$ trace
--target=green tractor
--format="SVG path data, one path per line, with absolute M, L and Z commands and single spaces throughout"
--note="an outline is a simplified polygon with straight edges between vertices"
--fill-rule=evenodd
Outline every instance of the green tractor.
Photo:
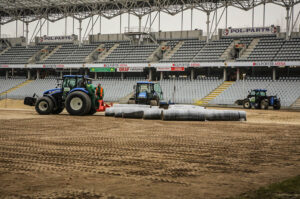
M 237 100 L 240 101 L 238 104 L 242 104 L 245 109 L 249 109 L 253 107 L 256 109 L 267 109 L 270 107 L 268 106 L 273 106 L 274 111 L 275 110 L 279 110 L 281 108 L 281 104 L 280 99 L 276 96 L 267 96 L 266 91 L 267 93 L 267 90 L 261 89 L 253 89 L 255 90 L 251 90 L 246 98 L 242 100 Z
M 72 115 L 92 115 L 98 111 L 105 111 L 105 107 L 110 107 L 104 103 L 100 96 L 96 96 L 95 93 L 96 87 L 92 84 L 92 80 L 86 76 L 80 75 L 64 75 L 61 84 L 58 84 L 57 88 L 52 89 L 48 90 L 43 93 L 43 97 L 37 98 L 35 96 L 31 97 L 27 97 L 23 100 L 25 105 L 34 106 L 37 112 L 42 115 L 55 114 L 59 114 L 66 108 L 67 112 Z

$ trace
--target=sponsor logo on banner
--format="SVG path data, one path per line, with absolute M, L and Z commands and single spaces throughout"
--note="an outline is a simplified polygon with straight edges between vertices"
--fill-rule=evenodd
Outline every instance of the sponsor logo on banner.
M 222 36 L 228 36 L 245 35 L 253 35 L 276 34 L 278 32 L 277 27 L 255 27 L 253 28 L 235 28 L 223 29 L 222 32 Z
M 200 67 L 200 63 L 190 63 L 190 67 Z
M 157 71 L 171 71 L 171 67 L 157 67 Z
M 134 68 L 130 67 L 120 67 L 116 69 L 118 70 L 116 71 L 121 72 L 141 72 L 145 69 L 143 68 L 142 68 L 132 67 Z
M 171 67 L 171 71 L 184 71 L 186 69 L 183 67 Z
M 9 68 L 9 65 L 0 65 L 1 68 Z
M 277 66 L 286 66 L 286 62 L 274 62 L 274 65 Z
M 72 42 L 76 40 L 76 36 L 75 35 L 63 36 L 45 36 L 47 35 L 44 36 L 39 38 L 39 43 L 53 43 L 68 42 Z

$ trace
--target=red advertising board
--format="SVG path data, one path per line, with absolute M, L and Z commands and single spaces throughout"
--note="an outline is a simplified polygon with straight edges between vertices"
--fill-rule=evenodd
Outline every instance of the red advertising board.
M 171 71 L 184 71 L 186 69 L 183 67 L 171 67 Z

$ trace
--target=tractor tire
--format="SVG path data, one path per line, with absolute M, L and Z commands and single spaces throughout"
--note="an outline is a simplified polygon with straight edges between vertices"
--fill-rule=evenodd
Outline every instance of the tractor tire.
M 82 116 L 88 114 L 91 110 L 91 100 L 89 96 L 85 93 L 83 92 L 77 91 L 68 95 L 66 99 L 65 106 L 69 114 L 74 115 Z
M 249 99 L 245 99 L 243 102 L 243 108 L 247 109 L 251 109 L 251 104 Z
M 48 97 L 41 97 L 41 99 L 40 97 L 36 103 L 35 108 L 37 112 L 41 115 L 47 115 L 52 113 L 54 106 L 54 104 L 52 100 Z
M 262 100 L 260 104 L 261 109 L 263 109 L 267 110 L 269 106 L 269 104 L 268 100 Z
M 158 102 L 155 100 L 150 100 L 150 104 L 151 108 L 153 106 L 158 106 Z
M 62 107 L 58 107 L 55 109 L 53 109 L 52 114 L 59 114 L 64 110 L 64 106 L 60 106 Z
M 281 103 L 279 101 L 278 103 L 273 105 L 273 109 L 275 110 L 279 110 L 281 107 Z

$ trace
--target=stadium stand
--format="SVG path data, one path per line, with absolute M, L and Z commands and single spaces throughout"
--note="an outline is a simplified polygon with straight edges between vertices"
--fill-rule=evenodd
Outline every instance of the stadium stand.
M 26 81 L 26 79 L 24 78 L 17 78 L 19 79 L 14 78 L 8 79 L 4 79 L 4 77 L 2 78 L 0 78 L 0 94 L 20 84 Z
M 0 59 L 0 63 L 3 64 L 24 64 L 28 63 L 28 60 L 37 52 L 43 48 L 43 46 L 42 46 L 36 45 L 38 46 L 31 46 L 27 48 L 24 46 L 18 46 L 12 47 L 2 54 L 1 53 Z
M 193 59 L 192 61 L 195 62 L 206 62 L 219 61 L 223 61 L 225 60 L 221 59 L 221 56 L 233 41 L 233 39 L 229 38 L 225 38 L 227 39 L 222 39 L 213 41 L 205 45 L 196 55 Z
M 299 61 L 300 59 L 300 38 L 292 38 L 292 39 L 285 41 L 284 45 L 282 47 L 276 56 L 274 60 L 277 61 Z
M 209 93 L 220 85 L 223 81 L 218 79 L 215 77 L 211 77 L 210 79 L 202 80 L 204 79 L 189 80 L 183 79 L 179 79 L 175 80 L 175 79 L 164 80 L 160 81 L 160 82 L 165 100 L 170 101 L 177 103 L 193 103 L 209 94 Z

